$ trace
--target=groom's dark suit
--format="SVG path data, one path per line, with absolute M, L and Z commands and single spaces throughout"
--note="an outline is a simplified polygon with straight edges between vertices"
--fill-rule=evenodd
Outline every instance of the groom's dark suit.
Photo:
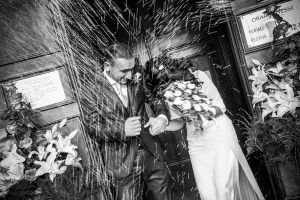
M 135 166 L 140 158 L 141 160 L 141 149 L 144 153 L 142 157 L 147 160 L 147 168 L 151 167 L 156 171 L 163 171 L 157 174 L 153 172 L 146 172 L 151 179 L 160 179 L 156 176 L 163 176 L 163 182 L 157 184 L 165 184 L 167 175 L 162 162 L 163 160 L 163 151 L 159 142 L 155 136 L 150 135 L 148 128 L 144 128 L 144 124 L 148 122 L 148 118 L 145 107 L 145 102 L 148 102 L 149 96 L 151 96 L 151 91 L 147 91 L 144 86 L 145 80 L 144 74 L 140 71 L 141 67 L 139 67 L 135 72 L 141 74 L 141 80 L 138 82 L 129 81 L 127 85 L 128 97 L 128 107 L 126 108 L 121 101 L 111 85 L 103 75 L 98 75 L 97 88 L 101 93 L 92 92 L 91 97 L 93 105 L 89 106 L 94 109 L 88 114 L 89 132 L 92 136 L 96 136 L 102 147 L 104 159 L 107 168 L 114 177 L 121 180 L 131 176 L 132 173 L 138 171 Z M 124 124 L 126 119 L 134 116 L 141 116 L 141 129 L 140 136 L 134 137 L 125 137 Z M 155 114 L 157 116 L 161 114 L 168 116 L 168 111 L 163 101 L 157 101 L 155 105 L 151 104 Z M 147 179 L 147 177 L 143 177 L 143 179 Z M 150 187 L 149 189 L 153 191 Z

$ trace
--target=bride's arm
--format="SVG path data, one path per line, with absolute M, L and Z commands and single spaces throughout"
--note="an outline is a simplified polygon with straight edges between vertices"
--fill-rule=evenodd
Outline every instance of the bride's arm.
M 193 73 L 195 77 L 198 81 L 203 82 L 202 88 L 203 86 L 203 92 L 208 98 L 212 100 L 213 107 L 214 107 L 216 111 L 215 113 L 215 117 L 217 117 L 225 113 L 226 109 L 225 105 L 216 87 L 208 76 L 203 72 L 199 70 L 195 71 Z
M 165 130 L 168 131 L 176 131 L 181 129 L 182 128 L 183 128 L 185 122 L 183 118 L 178 111 L 177 111 L 168 103 L 166 103 L 168 106 L 170 114 L 170 120 L 168 125 L 167 126 Z
M 183 118 L 177 118 L 179 119 L 175 119 L 171 120 L 165 130 L 168 131 L 176 131 L 181 129 L 181 127 L 182 129 L 184 125 L 184 121 Z

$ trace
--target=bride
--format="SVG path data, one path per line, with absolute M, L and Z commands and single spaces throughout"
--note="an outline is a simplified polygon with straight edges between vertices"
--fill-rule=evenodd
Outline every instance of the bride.
M 198 70 L 194 71 L 189 70 L 189 76 L 193 75 L 197 81 L 203 82 L 202 91 L 208 98 L 212 99 L 212 103 L 215 109 L 215 120 L 211 121 L 203 127 L 203 133 L 201 134 L 197 133 L 194 121 L 190 122 L 186 122 L 187 132 L 188 148 L 194 174 L 198 190 L 200 194 L 201 200 L 265 200 L 245 157 L 239 145 L 235 130 L 230 119 L 225 114 L 226 108 L 220 95 L 217 89 L 208 76 L 203 72 Z M 175 109 L 170 106 L 171 120 L 166 130 L 169 131 L 176 131 L 183 127 L 184 120 Z

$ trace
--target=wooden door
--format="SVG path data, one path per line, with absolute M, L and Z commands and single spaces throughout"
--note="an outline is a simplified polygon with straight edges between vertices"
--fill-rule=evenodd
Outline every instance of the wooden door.
M 51 128 L 52 125 L 66 118 L 69 120 L 64 130 L 65 135 L 78 128 L 80 132 L 72 142 L 77 144 L 84 160 L 87 159 L 85 140 L 82 133 L 79 109 L 72 92 L 71 84 L 63 54 L 55 41 L 55 35 L 52 30 L 45 6 L 36 1 L 18 0 L 0 3 L 0 81 L 1 85 L 0 96 L 0 112 L 6 109 L 10 104 L 5 92 L 3 85 L 13 82 L 23 87 L 22 91 L 26 91 L 35 98 L 32 103 L 37 117 L 36 122 L 43 130 Z M 0 129 L 5 129 L 7 121 L 0 121 Z M 23 89 L 26 84 L 27 88 Z

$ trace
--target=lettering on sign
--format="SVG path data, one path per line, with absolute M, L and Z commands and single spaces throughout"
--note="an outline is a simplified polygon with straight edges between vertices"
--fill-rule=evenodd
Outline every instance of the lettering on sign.
M 66 100 L 66 96 L 63 88 L 59 73 L 58 71 L 54 71 L 20 80 L 14 82 L 16 87 L 17 87 L 17 92 L 19 92 L 30 102 L 32 109 L 40 108 L 43 107 L 57 103 L 62 102 Z
M 276 21 L 270 16 L 264 15 L 265 8 L 254 12 L 244 15 L 240 17 L 242 26 L 246 41 L 248 49 L 249 48 L 257 46 L 268 43 L 273 41 L 273 31 L 276 25 Z M 281 17 L 292 25 L 292 26 L 287 33 L 287 36 L 292 35 L 300 31 L 300 0 L 294 0 L 279 4 L 278 5 L 282 7 L 280 7 L 277 12 Z

